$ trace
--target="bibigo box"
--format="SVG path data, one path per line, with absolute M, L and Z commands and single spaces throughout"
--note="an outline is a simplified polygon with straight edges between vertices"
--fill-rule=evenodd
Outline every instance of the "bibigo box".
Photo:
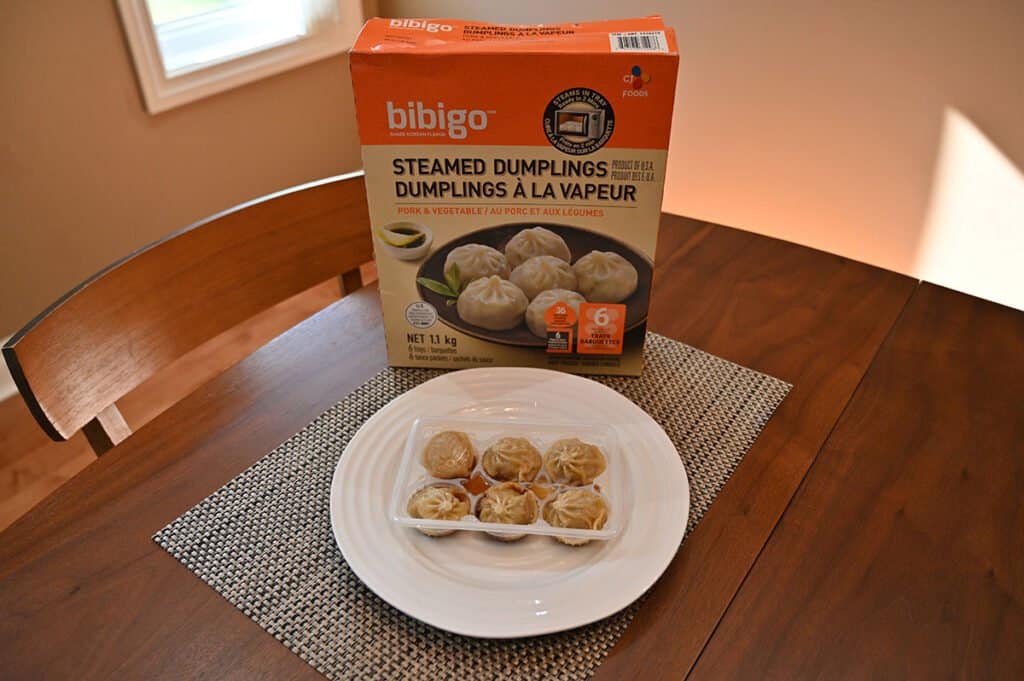
M 351 53 L 351 65 L 390 364 L 398 366 L 458 368 L 494 365 L 544 367 L 580 373 L 640 374 L 678 63 L 676 38 L 657 16 L 637 19 L 556 25 L 496 25 L 446 19 L 373 19 L 365 25 Z

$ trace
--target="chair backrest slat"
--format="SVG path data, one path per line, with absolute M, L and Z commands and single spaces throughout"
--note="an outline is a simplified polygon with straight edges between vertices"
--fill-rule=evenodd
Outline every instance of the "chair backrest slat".
M 54 439 L 66 439 L 161 368 L 224 331 L 283 300 L 372 259 L 372 243 L 361 172 L 306 185 L 252 201 L 181 230 L 119 261 L 74 289 L 11 338 L 2 351 L 23 396 L 44 430 Z

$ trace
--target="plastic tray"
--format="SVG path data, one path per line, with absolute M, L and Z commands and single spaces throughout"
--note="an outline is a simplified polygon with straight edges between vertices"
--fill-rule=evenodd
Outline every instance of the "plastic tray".
M 419 529 L 480 531 L 505 535 L 542 535 L 592 540 L 607 540 L 619 534 L 622 513 L 619 504 L 623 498 L 620 448 L 614 429 L 607 425 L 581 422 L 535 422 L 456 417 L 424 417 L 414 421 L 407 439 L 398 475 L 393 488 L 389 512 L 393 521 L 400 525 Z M 433 435 L 447 430 L 462 431 L 470 437 L 477 454 L 476 465 L 470 477 L 479 474 L 490 485 L 499 484 L 485 473 L 482 466 L 483 452 L 495 441 L 506 436 L 527 438 L 544 455 L 550 445 L 558 439 L 574 437 L 599 447 L 605 455 L 607 463 L 605 471 L 590 484 L 579 486 L 555 484 L 547 480 L 543 466 L 535 481 L 520 483 L 529 490 L 538 486 L 550 489 L 551 493 L 540 499 L 541 515 L 537 522 L 527 525 L 518 525 L 481 522 L 474 514 L 482 494 L 467 492 L 471 499 L 471 514 L 459 520 L 414 519 L 407 511 L 408 500 L 418 490 L 428 485 L 438 483 L 456 484 L 464 488 L 469 478 L 443 479 L 432 477 L 421 463 L 422 452 Z M 572 487 L 590 489 L 602 495 L 608 506 L 608 519 L 604 527 L 598 530 L 561 528 L 552 527 L 543 520 L 543 507 L 560 492 Z

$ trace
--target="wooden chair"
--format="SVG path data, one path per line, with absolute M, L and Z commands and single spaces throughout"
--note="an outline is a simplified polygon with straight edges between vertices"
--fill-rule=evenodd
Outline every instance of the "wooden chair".
M 362 172 L 310 183 L 254 200 L 199 222 L 139 250 L 88 279 L 53 304 L 7 341 L 2 352 L 20 393 L 43 430 L 54 440 L 66 440 L 81 428 L 99 456 L 132 433 L 115 402 L 159 370 L 210 339 L 279 302 L 340 274 L 343 294 L 362 286 L 359 266 L 372 259 L 372 245 Z

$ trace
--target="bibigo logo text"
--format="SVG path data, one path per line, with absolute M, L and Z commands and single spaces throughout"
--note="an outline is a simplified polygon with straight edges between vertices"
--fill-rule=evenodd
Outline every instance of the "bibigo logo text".
M 417 30 L 422 30 L 430 33 L 445 32 L 449 32 L 453 31 L 454 26 L 446 24 L 441 24 L 415 19 L 392 19 L 389 23 L 389 27 L 394 28 L 401 28 Z
M 488 127 L 489 117 L 494 111 L 461 108 L 447 109 L 444 102 L 439 102 L 433 107 L 426 106 L 420 101 L 408 101 L 404 107 L 395 105 L 390 99 L 386 104 L 388 129 L 392 131 L 404 131 L 407 136 L 430 137 L 446 136 L 451 139 L 466 139 L 469 130 L 481 131 Z

